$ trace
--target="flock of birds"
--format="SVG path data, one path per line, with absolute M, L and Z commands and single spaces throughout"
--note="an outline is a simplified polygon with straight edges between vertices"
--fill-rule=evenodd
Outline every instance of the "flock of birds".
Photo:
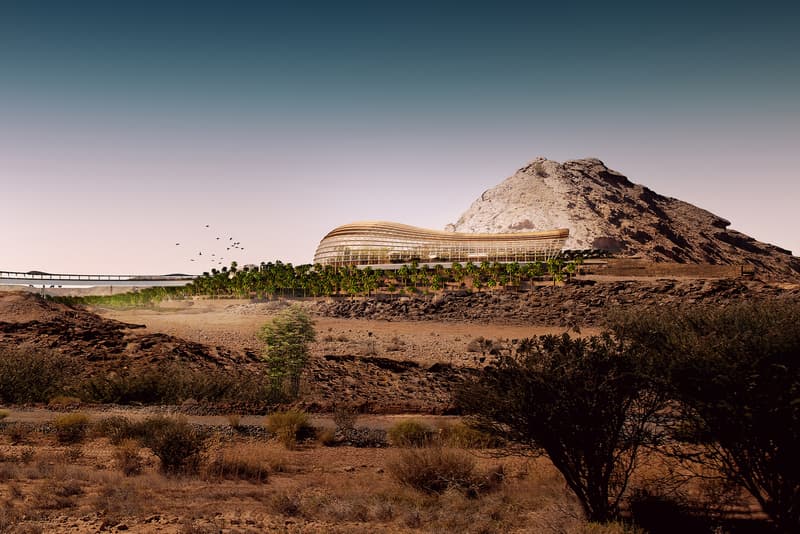
M 243 251 L 245 250 L 240 241 L 234 240 L 234 238 L 228 236 L 226 241 L 222 236 L 216 236 L 214 242 L 216 252 L 210 252 L 210 250 L 201 250 L 197 252 L 196 256 L 188 258 L 190 262 L 202 263 L 204 259 L 213 266 L 223 266 L 225 258 L 222 254 L 227 253 L 228 256 L 235 254 L 235 250 Z M 203 228 L 208 229 L 212 227 L 207 223 Z M 176 242 L 174 246 L 182 246 L 180 242 Z M 224 247 L 225 252 L 221 252 Z

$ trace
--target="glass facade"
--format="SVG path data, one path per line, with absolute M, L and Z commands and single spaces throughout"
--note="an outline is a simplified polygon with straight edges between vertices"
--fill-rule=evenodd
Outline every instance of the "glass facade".
M 325 265 L 379 265 L 417 261 L 421 263 L 454 262 L 521 262 L 544 261 L 557 255 L 562 249 L 569 234 L 568 229 L 506 234 L 470 234 L 429 230 L 391 222 L 362 222 L 344 225 L 333 230 L 322 239 L 315 253 L 314 262 Z

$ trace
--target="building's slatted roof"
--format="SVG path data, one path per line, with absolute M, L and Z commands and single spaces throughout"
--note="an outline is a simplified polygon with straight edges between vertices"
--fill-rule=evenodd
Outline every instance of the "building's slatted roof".
M 568 237 L 569 229 L 558 229 L 536 232 L 527 232 L 500 234 L 480 234 L 449 232 L 425 229 L 403 224 L 383 221 L 365 221 L 363 222 L 356 222 L 340 226 L 328 233 L 322 241 L 332 237 L 361 236 L 365 234 L 386 235 L 405 238 L 426 240 L 430 239 L 456 242 L 463 241 L 533 241 L 545 239 L 562 238 Z

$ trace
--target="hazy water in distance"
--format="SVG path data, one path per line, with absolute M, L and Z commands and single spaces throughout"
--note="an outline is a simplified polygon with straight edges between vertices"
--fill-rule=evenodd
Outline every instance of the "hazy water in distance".
M 182 286 L 192 282 L 189 280 L 102 280 L 75 280 L 53 279 L 30 279 L 8 278 L 0 277 L 0 285 L 13 285 L 25 287 L 43 288 L 77 288 L 100 287 L 118 286 L 133 287 L 157 287 Z

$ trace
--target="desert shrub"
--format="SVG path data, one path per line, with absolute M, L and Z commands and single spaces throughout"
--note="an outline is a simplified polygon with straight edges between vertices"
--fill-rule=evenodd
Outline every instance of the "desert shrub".
M 95 376 L 82 382 L 80 386 L 80 396 L 88 401 L 109 404 L 179 404 L 189 399 L 193 399 L 199 402 L 220 403 L 234 403 L 257 407 L 262 407 L 275 402 L 266 395 L 262 377 L 248 373 L 225 371 L 191 370 L 179 365 L 163 364 L 140 372 L 122 372 Z
M 262 447 L 245 446 L 234 449 L 226 449 L 217 451 L 204 467 L 203 472 L 204 478 L 212 480 L 217 479 L 232 479 L 245 480 L 257 483 L 267 482 L 269 472 L 268 460 Z
M 13 422 L 4 425 L 3 433 L 8 436 L 12 445 L 22 444 L 28 441 L 32 429 L 26 424 L 19 422 Z
M 64 387 L 71 382 L 77 374 L 77 368 L 74 360 L 51 352 L 37 351 L 29 348 L 4 345 L 0 349 L 0 402 L 11 404 L 21 404 L 41 402 L 46 402 L 52 397 L 63 392 Z
M 125 439 L 119 443 L 114 452 L 114 457 L 118 467 L 122 471 L 125 476 L 134 476 L 142 473 L 144 467 L 144 463 L 142 458 L 139 444 L 136 440 L 130 439 Z
M 57 438 L 60 443 L 67 444 L 79 443 L 84 440 L 90 425 L 90 421 L 88 416 L 82 413 L 70 413 L 58 417 L 54 420 L 53 424 L 55 428 Z
M 84 491 L 79 481 L 68 479 L 54 479 L 46 482 L 37 489 L 33 496 L 33 503 L 37 508 L 54 510 L 74 507 L 77 503 L 74 497 L 84 495 Z
M 502 356 L 473 381 L 466 382 L 457 392 L 457 401 L 466 414 L 471 414 L 472 426 L 502 437 L 531 451 L 544 451 L 562 475 L 582 506 L 586 519 L 605 523 L 615 516 L 633 470 L 641 447 L 653 442 L 659 413 L 665 404 L 665 398 L 653 384 L 651 362 L 642 351 L 607 334 L 575 339 L 565 334 L 561 336 L 545 336 L 520 341 L 513 356 Z
M 336 445 L 337 442 L 336 437 L 336 430 L 328 428 L 323 428 L 318 431 L 317 436 L 318 439 L 321 444 L 328 447 Z
M 800 356 L 800 303 L 796 301 L 761 301 L 718 306 L 695 306 L 685 309 L 638 310 L 612 318 L 612 326 L 617 336 L 631 341 L 660 357 L 668 393 L 677 401 L 675 415 L 679 418 L 681 435 L 675 439 L 687 439 L 700 448 L 701 457 L 688 458 L 716 471 L 745 488 L 779 527 L 786 531 L 800 531 L 800 410 Z
M 81 401 L 79 398 L 73 396 L 63 395 L 56 395 L 48 401 L 48 408 L 52 410 L 65 410 L 77 408 L 81 405 Z
M 93 429 L 95 433 L 101 436 L 107 437 L 112 444 L 117 445 L 128 439 L 135 438 L 135 428 L 131 421 L 122 416 L 111 416 L 102 419 L 96 422 Z
M 407 447 L 422 447 L 430 444 L 434 440 L 435 433 L 431 427 L 419 421 L 412 419 L 407 419 L 395 423 L 388 431 L 389 437 L 393 445 Z
M 108 477 L 106 481 L 99 487 L 89 501 L 89 506 L 103 517 L 103 521 L 108 525 L 120 523 L 126 518 L 141 516 L 155 511 L 150 493 L 146 487 L 142 487 L 142 482 L 127 480 L 117 475 Z
M 479 352 L 484 354 L 488 353 L 494 355 L 499 355 L 504 347 L 501 342 L 479 336 L 479 337 L 473 339 L 468 343 L 466 348 L 467 352 Z
M 357 421 L 358 413 L 357 409 L 352 405 L 341 403 L 334 405 L 333 420 L 337 430 L 341 432 L 345 433 L 351 430 L 355 427 Z
M 442 425 L 439 430 L 439 439 L 440 443 L 449 447 L 460 448 L 488 448 L 497 446 L 499 441 L 497 437 L 477 429 L 470 427 L 463 423 L 460 422 L 456 423 Z
M 74 445 L 69 447 L 64 451 L 63 456 L 66 463 L 71 464 L 75 464 L 79 460 L 84 457 L 84 452 L 83 448 L 79 445 Z
M 287 492 L 282 492 L 275 495 L 270 499 L 268 504 L 271 511 L 278 514 L 291 517 L 295 517 L 300 515 L 302 510 L 302 502 L 299 494 L 295 492 L 291 493 Z
M 309 421 L 309 417 L 307 413 L 299 410 L 292 409 L 284 412 L 276 412 L 268 416 L 267 421 L 267 428 L 271 433 L 275 434 L 278 440 L 285 446 L 290 449 L 294 448 L 298 442 L 313 437 L 315 432 Z
M 400 483 L 426 493 L 439 494 L 449 489 L 456 489 L 475 492 L 486 486 L 487 480 L 478 476 L 475 469 L 475 460 L 470 456 L 460 451 L 438 447 L 428 447 L 426 448 L 406 449 L 400 452 L 399 457 L 389 465 L 389 470 L 392 476 Z
M 237 431 L 237 432 L 242 430 L 241 420 L 241 416 L 237 414 L 229 414 L 227 417 L 228 423 L 232 430 Z
M 183 418 L 169 418 L 160 416 L 149 418 L 135 425 L 135 433 L 142 444 L 153 452 L 160 459 L 162 472 L 171 474 L 180 473 L 196 473 L 199 467 L 201 454 L 204 450 L 207 436 L 190 424 Z

